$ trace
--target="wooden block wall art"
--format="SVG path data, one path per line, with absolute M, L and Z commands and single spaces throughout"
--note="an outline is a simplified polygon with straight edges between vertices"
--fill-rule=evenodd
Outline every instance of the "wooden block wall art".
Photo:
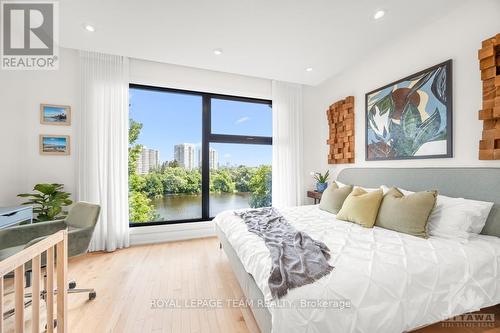
M 479 160 L 500 160 L 500 33 L 493 37 L 482 42 L 482 47 L 478 53 L 479 62 L 481 73 L 481 78 L 483 82 L 483 93 L 482 110 L 480 110 L 478 115 L 479 119 L 483 121 L 483 126 L 482 139 L 479 145 Z
M 328 157 L 328 164 L 346 164 L 355 162 L 355 128 L 354 105 L 354 96 L 350 96 L 333 104 L 332 104 L 326 112 L 329 126 L 329 138 L 326 143 L 330 146 Z

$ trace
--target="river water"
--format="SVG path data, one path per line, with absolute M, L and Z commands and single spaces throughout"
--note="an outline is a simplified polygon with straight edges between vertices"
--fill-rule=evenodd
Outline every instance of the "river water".
M 157 212 L 165 221 L 172 220 L 176 220 L 201 218 L 201 194 L 190 195 L 188 194 L 182 194 L 178 195 L 167 195 L 162 198 L 152 200 L 152 203 L 155 207 Z M 250 193 L 244 192 L 240 192 L 238 193 L 210 193 L 210 215 L 212 217 L 225 210 L 248 208 L 249 206 Z

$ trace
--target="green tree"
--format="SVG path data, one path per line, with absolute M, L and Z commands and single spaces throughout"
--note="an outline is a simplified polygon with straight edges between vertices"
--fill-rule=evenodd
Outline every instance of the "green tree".
M 155 212 L 154 207 L 152 207 L 151 202 L 144 193 L 138 192 L 132 192 L 129 196 L 129 220 L 132 222 L 145 222 L 157 220 L 159 218 Z
M 236 187 L 234 181 L 232 180 L 230 172 L 226 169 L 221 170 L 215 170 L 211 172 L 210 179 L 210 190 L 213 192 L 221 193 L 219 192 L 231 193 L 235 192 Z
M 250 199 L 250 206 L 253 208 L 264 207 L 271 206 L 272 202 L 272 191 L 271 193 L 272 185 L 272 171 L 271 166 L 267 165 L 259 167 L 256 172 L 253 176 L 250 181 L 250 188 L 252 193 Z
M 187 186 L 187 179 L 186 172 L 183 168 L 177 167 L 174 168 L 168 167 L 163 174 L 163 181 L 164 193 L 173 194 L 182 193 Z
M 177 160 L 173 160 L 169 162 L 168 163 L 168 167 L 175 168 L 179 167 L 179 164 Z
M 234 181 L 237 192 L 251 192 L 250 185 L 250 181 L 256 172 L 256 168 L 252 168 L 244 166 L 240 166 L 236 168 L 230 169 L 232 180 Z
M 129 191 L 132 192 L 143 192 L 146 185 L 146 180 L 144 176 L 135 173 L 130 175 L 129 176 Z
M 157 220 L 158 216 L 155 212 L 155 207 L 151 204 L 151 200 L 142 192 L 146 186 L 146 182 L 143 176 L 137 175 L 136 171 L 137 167 L 137 161 L 142 147 L 140 144 L 136 144 L 143 126 L 142 124 L 130 119 L 129 122 L 129 146 L 128 153 L 129 151 L 128 162 L 129 184 L 129 221 L 134 222 L 145 222 Z
M 199 170 L 192 170 L 186 173 L 186 186 L 184 189 L 184 193 L 196 194 L 201 192 L 201 174 Z
M 128 168 L 129 176 L 136 173 L 137 165 L 137 161 L 141 151 L 142 145 L 136 143 L 137 139 L 138 139 L 143 126 L 142 123 L 137 122 L 130 118 L 129 123 L 129 149 Z
M 143 190 L 146 195 L 150 198 L 159 198 L 163 197 L 164 192 L 164 188 L 162 180 L 162 178 L 159 173 L 153 172 L 152 173 L 148 173 L 145 177 L 145 185 Z

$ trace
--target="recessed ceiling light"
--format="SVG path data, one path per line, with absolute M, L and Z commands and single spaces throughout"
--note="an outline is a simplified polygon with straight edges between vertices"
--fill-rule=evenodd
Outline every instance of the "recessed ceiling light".
M 90 32 L 94 32 L 95 31 L 95 27 L 93 25 L 89 24 L 85 24 L 84 27 L 85 30 Z
M 313 68 L 311 67 L 309 67 L 305 69 L 305 71 L 310 72 L 314 71 L 313 70 Z
M 385 11 L 383 10 L 379 10 L 374 13 L 373 18 L 376 20 L 378 20 L 385 16 Z
M 223 51 L 222 49 L 218 48 L 213 50 L 214 55 L 222 55 Z

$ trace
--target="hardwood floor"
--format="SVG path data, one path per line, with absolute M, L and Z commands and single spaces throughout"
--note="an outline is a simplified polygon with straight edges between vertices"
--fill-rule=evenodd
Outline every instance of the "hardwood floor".
M 157 300 L 156 304 L 162 306 L 161 300 L 174 299 L 186 300 L 195 299 L 240 299 L 241 290 L 223 251 L 219 250 L 217 238 L 202 239 L 133 247 L 111 253 L 94 253 L 70 259 L 69 278 L 77 280 L 77 288 L 91 287 L 96 289 L 98 298 L 89 302 L 87 294 L 69 295 L 69 332 L 97 333 L 105 332 L 200 333 L 210 332 L 217 333 L 233 332 L 252 333 L 256 331 L 255 323 L 249 312 L 239 308 L 193 309 L 152 308 L 152 301 Z M 468 333 L 500 333 L 500 307 L 485 310 L 489 313 L 496 313 L 496 322 L 494 327 L 478 328 L 445 327 L 440 323 L 415 331 L 419 333 L 447 332 Z

